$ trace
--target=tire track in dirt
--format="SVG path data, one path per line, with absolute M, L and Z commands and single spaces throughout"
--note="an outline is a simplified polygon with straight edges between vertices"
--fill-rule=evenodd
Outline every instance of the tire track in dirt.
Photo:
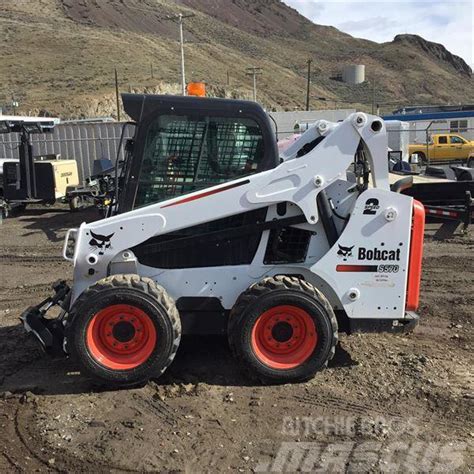
M 23 285 L 16 287 L 10 288 L 7 290 L 0 291 L 0 295 L 5 295 L 6 296 L 10 295 L 16 291 L 22 293 L 22 296 L 25 292 L 28 293 L 37 293 L 42 292 L 47 290 L 51 290 L 51 286 L 53 282 L 49 283 L 41 283 L 30 285 L 26 285 L 28 286 Z
M 32 429 L 36 424 L 34 418 L 34 411 L 29 404 L 17 408 L 14 417 L 14 427 L 16 436 L 23 447 L 42 468 L 46 467 L 46 472 L 75 472 L 80 464 L 80 472 L 108 472 L 115 471 L 119 472 L 136 473 L 141 471 L 113 464 L 109 462 L 105 463 L 96 460 L 78 459 L 71 455 L 71 453 L 60 448 L 55 448 L 49 447 L 50 453 L 45 450 L 44 440 Z M 33 472 L 30 466 L 28 469 L 21 468 L 21 472 Z M 50 461 L 51 457 L 55 460 L 53 465 Z M 24 451 L 19 450 L 24 458 Z M 36 473 L 42 469 L 35 469 Z
M 367 406 L 328 395 L 325 395 L 323 399 L 321 394 L 310 395 L 309 393 L 302 395 L 294 395 L 292 398 L 304 404 L 320 408 L 345 412 L 358 416 L 370 416 L 375 414 L 381 417 L 388 417 L 400 422 L 406 421 L 406 413 L 402 412 L 395 412 L 387 407 L 383 409 L 371 406 Z M 420 423 L 427 423 L 448 428 L 455 427 L 462 431 L 466 428 L 463 423 L 453 420 L 445 421 L 435 416 L 428 417 L 424 416 L 414 416 L 413 418 Z
M 66 261 L 61 256 L 43 255 L 24 255 L 8 254 L 0 255 L 0 263 L 11 263 L 15 264 L 22 263 L 65 263 Z
M 145 398 L 138 396 L 132 397 L 137 401 L 139 405 L 142 409 L 155 416 L 157 416 L 163 421 L 172 427 L 176 426 L 180 420 L 181 417 L 175 413 L 171 407 L 164 401 L 163 401 L 158 398 Z
M 41 457 L 36 454 L 35 450 L 31 449 L 30 444 L 26 442 L 25 437 L 22 432 L 21 423 L 19 417 L 20 408 L 17 408 L 14 417 L 14 425 L 15 433 L 18 439 L 23 446 L 25 451 L 29 452 L 31 456 L 41 464 L 46 467 L 48 471 L 59 472 L 59 470 L 55 468 Z

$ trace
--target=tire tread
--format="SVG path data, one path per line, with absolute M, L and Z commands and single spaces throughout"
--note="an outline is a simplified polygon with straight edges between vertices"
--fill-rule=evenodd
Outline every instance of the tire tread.
M 164 308 L 170 319 L 173 333 L 172 349 L 164 366 L 158 373 L 154 373 L 151 377 L 155 378 L 163 374 L 172 362 L 175 356 L 179 346 L 181 337 L 181 322 L 179 313 L 173 300 L 168 294 L 165 289 L 148 277 L 144 277 L 134 274 L 115 274 L 100 280 L 83 292 L 75 302 L 71 311 L 68 316 L 68 320 L 66 330 L 66 338 L 74 329 L 74 322 L 83 305 L 96 295 L 104 291 L 120 288 L 127 288 L 137 290 L 150 296 L 154 299 Z M 82 363 L 86 372 L 95 379 L 97 377 L 92 373 Z
M 327 367 L 328 363 L 334 356 L 339 337 L 338 336 L 338 323 L 334 312 L 329 302 L 322 292 L 316 288 L 310 283 L 304 280 L 294 276 L 284 275 L 278 275 L 271 277 L 267 277 L 253 284 L 244 292 L 240 295 L 231 311 L 229 318 L 228 335 L 230 349 L 236 359 L 250 377 L 257 380 L 261 383 L 265 384 L 269 382 L 257 374 L 248 367 L 241 359 L 240 353 L 237 348 L 238 343 L 237 339 L 238 333 L 237 327 L 246 308 L 263 295 L 279 290 L 295 290 L 303 293 L 318 301 L 324 308 L 329 318 L 332 329 L 332 339 L 329 354 L 323 365 L 323 368 Z M 306 377 L 307 380 L 312 377 Z

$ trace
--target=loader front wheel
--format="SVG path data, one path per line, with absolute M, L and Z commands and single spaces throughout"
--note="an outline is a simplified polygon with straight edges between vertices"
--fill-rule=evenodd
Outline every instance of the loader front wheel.
M 251 376 L 264 383 L 287 383 L 304 381 L 313 377 L 317 371 L 326 366 L 328 362 L 334 355 L 338 337 L 337 320 L 329 303 L 322 293 L 309 283 L 296 277 L 284 276 L 274 276 L 253 285 L 239 297 L 230 315 L 228 333 L 230 347 L 236 358 Z
M 99 281 L 84 292 L 74 304 L 69 316 L 66 330 L 67 350 L 83 371 L 101 385 L 126 386 L 138 385 L 161 375 L 171 363 L 179 346 L 181 331 L 180 317 L 174 303 L 165 290 L 150 279 L 132 275 L 115 275 Z

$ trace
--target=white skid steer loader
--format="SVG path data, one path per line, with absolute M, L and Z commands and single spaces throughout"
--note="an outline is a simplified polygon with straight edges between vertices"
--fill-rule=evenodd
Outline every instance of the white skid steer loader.
M 114 216 L 67 231 L 63 254 L 75 266 L 72 288 L 62 281 L 54 285 L 56 294 L 21 315 L 25 328 L 34 334 L 48 352 L 70 354 L 84 372 L 103 385 L 131 386 L 161 375 L 174 359 L 182 334 L 226 334 L 238 364 L 263 383 L 281 383 L 307 380 L 327 364 L 335 352 L 339 331 L 394 331 L 413 326 L 417 321 L 424 225 L 424 206 L 398 191 L 408 183 L 400 182 L 391 191 L 388 178 L 387 139 L 384 122 L 378 117 L 356 112 L 339 124 L 319 120 L 279 157 L 270 119 L 256 103 L 233 100 L 127 94 L 123 96 L 125 109 L 136 124 L 134 139 L 127 144 L 128 155 L 120 176 Z M 57 319 L 45 318 L 46 312 L 56 303 L 63 309 Z

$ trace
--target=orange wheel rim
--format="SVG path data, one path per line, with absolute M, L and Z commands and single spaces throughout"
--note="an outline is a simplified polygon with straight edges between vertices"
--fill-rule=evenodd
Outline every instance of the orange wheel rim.
M 251 340 L 252 349 L 259 360 L 264 364 L 272 368 L 281 370 L 290 369 L 300 366 L 310 357 L 317 345 L 318 337 L 315 324 L 309 313 L 299 307 L 288 305 L 280 305 L 267 310 L 259 316 L 252 329 Z
M 94 315 L 87 328 L 86 341 L 87 347 L 91 355 L 98 363 L 112 370 L 129 370 L 139 366 L 148 360 L 156 345 L 157 335 L 155 327 L 150 317 L 142 310 L 134 306 L 120 304 L 106 307 Z

